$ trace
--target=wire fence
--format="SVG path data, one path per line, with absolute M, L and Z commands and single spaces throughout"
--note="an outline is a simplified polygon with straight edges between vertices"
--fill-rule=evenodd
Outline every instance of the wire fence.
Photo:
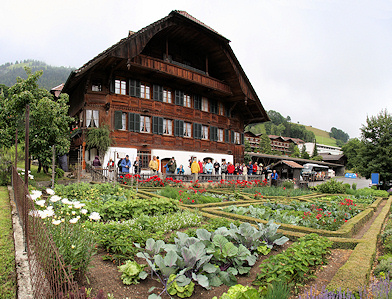
M 57 247 L 54 243 L 46 226 L 44 220 L 40 218 L 37 210 L 35 210 L 34 202 L 30 196 L 28 188 L 13 166 L 12 168 L 12 185 L 14 192 L 14 198 L 17 208 L 20 222 L 23 228 L 25 250 L 28 256 L 30 274 L 33 296 L 35 298 L 66 298 L 70 297 L 77 298 L 82 298 L 79 294 L 78 285 L 73 279 L 69 267 L 65 265 Z

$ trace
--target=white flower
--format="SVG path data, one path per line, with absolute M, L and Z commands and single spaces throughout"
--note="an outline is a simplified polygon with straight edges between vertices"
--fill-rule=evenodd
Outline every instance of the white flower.
M 31 195 L 31 197 L 34 201 L 41 197 L 42 196 L 42 192 L 38 190 L 32 190 L 31 193 L 30 197 Z
M 69 220 L 70 223 L 75 224 L 79 219 L 76 217 L 77 218 L 73 218 Z
M 45 210 L 41 211 L 38 211 L 39 214 L 42 219 L 44 219 L 48 217 L 50 217 L 54 215 L 54 211 L 52 210 Z
M 69 198 L 64 198 L 60 201 L 64 204 L 72 205 L 71 204 L 73 203 L 67 199 Z
M 83 207 L 84 206 L 86 205 L 78 202 L 74 202 L 74 204 L 73 202 L 74 208 L 79 209 Z
M 54 195 L 55 194 L 54 190 L 53 190 L 49 188 L 47 188 L 46 191 L 46 193 L 50 195 Z
M 53 210 L 53 206 L 49 206 L 48 205 L 47 210 Z
M 82 209 L 81 208 L 80 213 L 85 214 L 87 214 L 88 210 L 86 209 Z
M 52 202 L 56 202 L 62 199 L 61 198 L 61 197 L 57 195 L 54 195 L 50 197 L 50 201 Z
M 52 222 L 52 224 L 57 225 L 59 225 L 62 221 L 61 220 L 57 220 L 53 219 Z
M 40 217 L 39 211 L 35 210 L 33 210 L 29 212 L 29 216 L 36 217 Z
M 42 207 L 44 207 L 45 204 L 45 200 L 38 200 L 40 201 L 36 201 L 36 204 Z
M 72 211 L 72 215 L 75 215 L 77 213 L 74 211 Z
M 76 247 L 73 245 L 71 245 L 71 248 L 74 249 Z
M 29 179 L 33 180 L 34 178 L 34 176 L 29 174 L 28 177 Z
M 91 220 L 100 220 L 101 218 L 101 217 L 98 212 L 92 212 L 89 217 Z

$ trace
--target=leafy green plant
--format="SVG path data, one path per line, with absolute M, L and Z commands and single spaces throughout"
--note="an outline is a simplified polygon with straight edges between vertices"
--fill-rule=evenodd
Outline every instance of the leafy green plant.
M 118 266 L 118 270 L 122 273 L 121 278 L 123 282 L 125 285 L 138 284 L 140 279 L 144 279 L 147 277 L 147 273 L 143 270 L 147 265 L 141 265 L 134 261 L 130 260 L 126 261 L 124 265 Z
M 285 299 L 289 298 L 290 294 L 290 287 L 283 281 L 274 281 L 273 283 L 268 285 L 267 291 L 265 297 L 264 295 L 263 299 Z
M 256 289 L 250 286 L 244 286 L 240 284 L 239 284 L 232 286 L 228 289 L 227 293 L 222 294 L 222 296 L 218 298 L 220 299 L 262 299 L 261 295 L 260 295 Z M 216 296 L 211 299 L 218 299 Z
M 296 284 L 301 283 L 312 277 L 311 273 L 315 270 L 315 266 L 326 263 L 326 256 L 330 253 L 329 249 L 332 245 L 332 241 L 329 241 L 326 237 L 321 237 L 315 234 L 310 234 L 301 238 L 291 246 L 284 252 L 270 257 L 262 262 L 260 266 L 260 272 L 254 282 L 257 285 L 264 285 L 268 283 L 272 283 L 278 281 L 283 281 L 287 283 L 292 283 Z
M 176 279 L 176 275 L 173 274 L 169 276 L 168 285 L 169 285 L 167 290 L 170 295 L 176 295 L 181 298 L 186 298 L 190 297 L 193 293 L 195 284 L 192 281 L 188 284 L 184 286 L 181 286 L 177 283 Z
M 335 179 L 331 179 L 331 180 L 325 182 L 315 187 L 316 190 L 321 193 L 337 194 L 341 194 L 345 193 L 346 189 L 346 186 L 343 185 L 343 182 L 339 182 Z
M 381 273 L 383 273 L 383 275 L 389 275 L 389 278 L 392 278 L 392 258 L 387 258 L 389 259 L 385 259 L 381 260 L 379 264 L 375 267 L 374 271 L 374 275 L 380 277 Z

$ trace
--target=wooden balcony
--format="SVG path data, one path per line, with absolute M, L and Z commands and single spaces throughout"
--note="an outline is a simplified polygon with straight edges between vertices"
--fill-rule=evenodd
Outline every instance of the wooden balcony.
M 158 71 L 169 75 L 178 77 L 190 82 L 198 84 L 210 88 L 228 95 L 232 94 L 230 86 L 222 82 L 207 75 L 202 74 L 196 71 L 191 70 L 162 60 L 150 57 L 143 55 L 136 56 L 133 61 L 133 64 Z

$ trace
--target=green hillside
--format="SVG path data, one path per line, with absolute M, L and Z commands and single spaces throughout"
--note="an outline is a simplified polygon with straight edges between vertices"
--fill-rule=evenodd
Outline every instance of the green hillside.
M 306 129 L 313 132 L 315 134 L 317 143 L 322 144 L 333 146 L 337 146 L 336 141 L 336 139 L 330 137 L 328 132 L 325 131 L 320 129 L 315 128 L 311 126 L 305 126 Z
M 69 75 L 74 68 L 66 67 L 61 67 L 51 66 L 41 61 L 31 60 L 25 60 L 20 62 L 10 63 L 6 63 L 0 66 L 0 84 L 3 84 L 9 87 L 16 84 L 16 77 L 27 78 L 24 68 L 25 66 L 30 67 L 33 73 L 39 70 L 43 70 L 43 74 L 38 82 L 40 86 L 48 90 L 52 89 L 54 87 L 66 82 Z

